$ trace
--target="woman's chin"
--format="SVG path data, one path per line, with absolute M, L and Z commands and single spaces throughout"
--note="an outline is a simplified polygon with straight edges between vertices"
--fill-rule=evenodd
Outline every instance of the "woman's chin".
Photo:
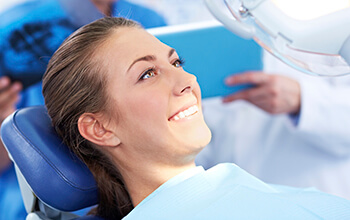
M 186 136 L 185 134 L 185 139 L 187 139 L 187 144 L 191 145 L 194 148 L 201 150 L 207 145 L 208 145 L 211 140 L 211 132 L 209 128 L 205 125 L 206 126 L 201 126 L 201 127 L 191 131 L 192 132 L 188 132 Z

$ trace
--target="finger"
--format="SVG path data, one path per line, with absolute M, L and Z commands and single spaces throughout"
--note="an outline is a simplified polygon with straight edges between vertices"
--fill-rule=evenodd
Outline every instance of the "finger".
M 9 78 L 5 76 L 6 77 L 1 77 L 0 80 L 0 91 L 8 87 L 10 84 L 11 83 Z
M 16 82 L 10 87 L 6 89 L 0 93 L 0 107 L 5 105 L 14 97 L 18 96 L 22 88 L 21 84 Z
M 271 103 L 267 100 L 261 100 L 257 101 L 251 102 L 252 104 L 261 109 L 265 111 L 265 112 L 272 113 L 271 110 L 272 110 L 271 107 Z
M 266 89 L 263 87 L 257 87 L 255 88 L 249 89 L 241 91 L 225 97 L 223 98 L 223 102 L 226 103 L 241 99 L 241 100 L 245 100 L 250 102 L 254 102 L 261 99 L 265 99 L 268 95 L 267 93 L 266 95 Z
M 7 99 L 7 103 L 4 103 L 6 104 L 0 106 L 0 122 L 2 121 L 9 115 L 15 111 L 17 102 L 19 101 L 19 95 L 13 95 Z
M 15 103 L 11 104 L 13 105 L 10 105 L 3 109 L 1 109 L 0 117 L 0 121 L 2 121 L 8 116 L 13 113 L 16 109 Z M 16 102 L 18 100 L 17 98 Z
M 281 105 L 281 104 L 278 100 L 272 99 L 266 98 L 268 99 L 264 99 L 257 101 L 251 103 L 263 110 L 267 112 L 267 113 L 274 114 L 279 114 L 290 113 L 289 109 L 285 108 L 285 106 Z
M 1 109 L 5 108 L 3 107 L 7 108 L 9 106 L 14 106 L 16 104 L 20 97 L 18 93 L 12 93 L 11 95 L 7 96 L 2 105 L 1 104 Z
M 225 84 L 230 86 L 242 84 L 251 84 L 260 85 L 269 82 L 270 75 L 266 74 L 265 74 L 262 72 L 257 71 L 255 72 L 248 72 L 240 74 L 233 75 L 226 78 L 225 80 Z

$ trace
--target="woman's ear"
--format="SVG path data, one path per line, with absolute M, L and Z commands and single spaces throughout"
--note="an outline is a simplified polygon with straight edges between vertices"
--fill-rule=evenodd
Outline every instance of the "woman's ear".
M 104 120 L 103 116 L 100 116 L 96 114 L 90 113 L 83 113 L 85 114 L 81 115 L 78 121 L 78 128 L 80 133 L 83 137 L 91 142 L 101 146 L 113 147 L 118 146 L 121 142 L 119 138 L 117 136 L 107 125 L 111 124 L 106 121 L 108 120 Z

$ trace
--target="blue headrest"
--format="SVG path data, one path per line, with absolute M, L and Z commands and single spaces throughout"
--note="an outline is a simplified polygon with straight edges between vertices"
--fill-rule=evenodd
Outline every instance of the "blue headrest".
M 10 116 L 2 123 L 1 134 L 4 144 L 12 158 L 37 197 L 46 204 L 62 211 L 74 211 L 94 205 L 98 203 L 98 195 L 96 183 L 91 173 L 85 164 L 78 159 L 68 148 L 57 135 L 52 126 L 51 121 L 44 106 L 39 106 L 35 107 L 31 107 L 18 110 Z

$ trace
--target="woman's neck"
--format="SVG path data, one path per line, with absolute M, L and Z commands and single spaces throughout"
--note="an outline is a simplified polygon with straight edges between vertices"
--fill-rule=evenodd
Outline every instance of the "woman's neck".
M 125 182 L 128 189 L 129 194 L 132 200 L 134 207 L 136 206 L 149 195 L 159 187 L 170 179 L 183 172 L 196 166 L 193 160 L 193 163 L 188 164 L 181 166 L 164 166 L 166 165 L 159 166 L 140 164 L 133 166 L 133 168 L 121 169 L 120 170 Z

